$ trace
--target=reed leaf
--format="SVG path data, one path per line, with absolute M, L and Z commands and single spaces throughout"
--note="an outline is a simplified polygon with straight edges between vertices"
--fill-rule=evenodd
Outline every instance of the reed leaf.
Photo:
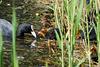
M 55 9 L 50 6 L 47 7 L 51 9 L 54 11 L 54 10 Z
M 2 1 L 2 0 L 0 2 L 1 5 Z
M 67 13 L 68 8 L 65 6 L 68 6 L 68 4 L 66 4 L 66 0 L 63 0 L 64 5 L 65 9 L 66 15 L 68 15 L 68 11 Z M 68 1 L 69 0 L 67 0 L 67 1 Z
M 98 0 L 95 1 L 96 10 L 97 18 L 96 16 L 97 22 L 97 32 L 96 30 L 97 36 L 97 41 L 98 53 L 98 60 L 100 66 L 100 12 L 99 14 L 100 8 L 99 10 L 100 6 L 99 7 L 100 0 L 96 1 Z
M 87 10 L 87 15 L 89 13 L 92 3 L 93 5 L 93 0 L 90 0 L 90 3 Z
M 70 9 L 71 7 L 70 13 L 71 11 L 70 15 L 71 13 L 71 23 L 75 22 L 74 21 L 75 11 L 75 0 L 71 0 L 71 4 L 70 7 L 71 5 Z
M 16 16 L 15 7 L 15 3 L 14 2 L 16 1 L 13 0 L 13 10 L 12 23 L 13 31 L 12 32 L 13 36 L 12 37 L 13 41 L 12 46 L 12 61 L 13 67 L 19 67 L 18 64 L 18 62 L 16 52 L 16 30 L 17 26 L 15 25 L 17 25 L 16 20 Z
M 66 40 L 65 39 L 65 42 L 68 50 L 69 56 L 69 67 L 73 67 L 72 63 L 73 65 L 73 61 L 71 60 L 73 57 L 73 53 L 72 55 L 70 47 Z
M 73 39 L 74 37 L 73 41 L 73 44 L 75 44 L 76 36 L 78 30 L 79 24 L 82 14 L 83 2 L 83 0 L 81 0 L 80 6 L 79 9 L 78 14 L 76 18 L 75 25 L 75 33 Z M 73 45 L 73 47 L 74 47 L 74 46 Z M 72 52 L 73 52 L 73 51 L 72 50 Z
M 0 67 L 2 67 L 3 59 L 3 48 L 2 37 L 2 31 L 0 26 Z
M 77 66 L 74 67 L 80 67 L 81 64 L 88 58 L 89 54 L 88 55 L 81 59 L 77 65 Z
M 48 67 L 48 62 L 46 60 L 46 67 Z
M 56 30 L 55 30 L 57 41 L 61 50 L 62 50 L 61 45 L 61 41 L 59 36 Z
M 55 19 L 58 29 L 59 27 L 60 37 L 58 35 L 56 31 L 56 37 L 58 41 L 59 45 L 59 47 L 60 47 L 62 51 L 61 50 L 62 54 L 62 67 L 64 67 L 64 57 L 63 44 L 63 35 L 61 29 L 60 23 L 58 17 L 58 0 L 56 0 L 55 7 Z M 60 40 L 60 38 L 61 38 L 61 39 Z

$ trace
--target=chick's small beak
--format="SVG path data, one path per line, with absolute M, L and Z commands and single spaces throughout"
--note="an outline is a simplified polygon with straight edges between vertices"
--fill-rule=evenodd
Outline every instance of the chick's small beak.
M 36 38 L 36 33 L 33 31 L 31 32 L 34 37 Z
M 41 31 L 39 31 L 38 34 L 43 34 L 43 32 Z
M 37 33 L 40 34 L 43 36 L 45 36 L 43 32 L 41 31 Z

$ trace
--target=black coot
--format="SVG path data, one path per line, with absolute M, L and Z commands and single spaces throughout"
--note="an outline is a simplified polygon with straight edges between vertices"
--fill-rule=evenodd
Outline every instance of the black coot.
M 33 25 L 24 23 L 25 24 L 21 24 L 18 28 L 17 35 L 17 37 L 23 37 L 24 35 L 24 33 L 32 33 L 32 34 L 36 39 L 36 35 L 33 29 Z M 2 19 L 0 19 L 0 26 L 2 30 L 2 36 L 12 36 L 12 27 L 11 23 L 6 20 Z

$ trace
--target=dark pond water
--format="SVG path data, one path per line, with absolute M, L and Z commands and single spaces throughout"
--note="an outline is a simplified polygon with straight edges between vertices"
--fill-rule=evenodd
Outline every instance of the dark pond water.
M 38 3 L 34 0 L 33 1 L 31 0 L 17 0 L 15 1 L 16 3 L 16 8 L 17 20 L 18 26 L 23 23 L 29 23 L 33 25 L 34 25 L 34 29 L 37 35 L 37 38 L 35 38 L 31 35 L 29 34 L 25 34 L 25 37 L 22 39 L 17 39 L 17 53 L 19 64 L 20 67 L 24 67 L 22 66 L 28 67 L 33 66 L 31 67 L 36 66 L 45 66 L 46 61 L 45 61 L 48 57 L 49 56 L 48 52 L 47 43 L 43 40 L 40 39 L 40 35 L 38 35 L 39 30 L 42 28 L 41 17 L 43 12 L 48 11 L 43 4 Z M 3 43 L 3 67 L 12 67 L 11 60 L 12 45 L 11 45 L 12 43 L 11 38 L 5 37 Z M 3 1 L 0 5 L 0 18 L 2 19 L 9 20 L 7 21 L 11 22 L 12 16 L 12 1 L 8 0 L 3 0 Z M 35 15 L 38 14 L 40 15 Z

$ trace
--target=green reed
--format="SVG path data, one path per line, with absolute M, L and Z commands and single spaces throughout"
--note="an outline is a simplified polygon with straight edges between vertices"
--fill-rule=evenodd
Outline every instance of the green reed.
M 61 14 L 61 19 L 59 19 L 58 20 L 58 12 L 59 8 L 58 4 L 59 5 L 57 0 L 56 0 L 55 9 L 55 13 L 56 23 L 60 31 L 61 39 L 60 38 L 57 33 L 56 31 L 56 35 L 59 45 L 60 49 L 61 47 L 62 55 L 62 67 L 64 67 L 64 53 L 63 44 L 65 40 L 66 44 L 66 45 L 68 49 L 69 55 L 69 66 L 72 67 L 73 67 L 73 54 L 74 48 L 76 37 L 76 35 L 78 28 L 79 25 L 78 25 L 80 21 L 82 13 L 83 4 L 83 0 L 81 2 L 78 13 L 76 17 L 75 26 L 74 26 L 75 12 L 75 6 L 76 8 L 75 3 L 76 3 L 75 0 L 72 0 L 70 4 L 68 0 L 67 1 L 67 2 L 66 4 L 66 0 L 63 0 L 62 9 L 61 13 L 60 12 L 59 14 Z M 64 16 L 63 17 L 64 13 L 64 9 L 66 13 L 65 16 L 68 20 L 68 31 L 63 39 L 63 33 L 61 33 L 61 29 L 61 27 L 63 31 L 63 28 L 60 26 L 63 26 L 63 23 L 67 24 L 65 23 L 67 22 L 63 22 Z M 66 39 L 69 34 L 69 38 L 70 40 L 69 41 L 71 42 L 67 43 Z M 61 20 L 61 23 L 60 21 Z
M 98 8 L 98 4 L 97 0 L 93 1 L 95 0 L 91 0 L 88 8 L 86 11 L 86 16 L 87 18 L 87 15 L 89 12 L 91 8 L 91 12 L 95 12 L 93 11 L 96 10 L 96 15 L 94 16 L 97 24 L 97 27 L 93 21 L 93 24 L 89 23 L 93 26 L 94 27 L 96 34 L 97 38 L 97 42 L 98 52 L 98 61 L 100 64 L 100 53 L 99 49 L 100 45 L 99 47 L 100 43 L 99 44 L 100 40 L 100 29 L 99 31 L 100 27 L 100 17 Z M 90 55 L 90 49 L 89 36 L 89 32 L 92 30 L 88 31 L 88 24 L 89 22 L 87 20 L 86 18 L 86 22 L 87 21 L 87 32 L 88 46 L 88 51 Z M 89 54 L 89 66 L 91 67 L 91 58 Z M 93 9 L 94 8 L 92 11 L 91 7 L 91 5 Z
M 78 10 L 78 12 L 76 18 L 75 17 L 75 12 L 76 8 L 75 10 L 76 6 L 75 5 L 77 4 L 74 4 L 78 1 L 73 1 L 75 0 L 71 1 L 70 7 L 67 8 L 69 9 L 70 8 L 72 9 L 68 11 L 70 12 L 67 13 L 69 13 L 69 17 L 71 17 L 71 19 L 69 19 L 71 22 L 71 29 L 68 29 L 70 31 L 71 30 L 70 34 L 71 32 L 71 35 L 69 34 L 71 40 L 70 41 L 68 45 L 67 43 L 66 45 L 68 46 L 69 45 L 70 47 L 71 54 L 69 56 L 69 66 L 72 67 L 73 67 L 73 54 L 75 42 L 76 38 L 76 34 L 78 29 L 80 20 L 82 15 L 83 1 L 84 0 L 81 0 L 80 6 Z M 75 27 L 74 24 L 74 19 L 76 19 L 75 22 Z M 70 49 L 68 47 L 67 48 Z M 66 6 L 65 5 L 65 7 L 66 7 Z M 69 25 L 70 25 L 70 24 L 69 23 Z M 73 37 L 73 35 L 74 35 L 74 36 Z M 70 46 L 70 44 L 71 44 L 71 45 Z
M 64 67 L 64 55 L 63 42 L 63 35 L 61 31 L 60 23 L 59 22 L 60 20 L 58 18 L 58 6 L 59 8 L 58 4 L 58 0 L 56 0 L 55 9 L 55 20 L 60 32 L 61 40 L 57 32 L 55 30 L 56 35 L 59 45 L 60 49 L 61 47 L 62 53 L 61 51 L 62 55 L 62 67 Z M 61 13 L 62 17 L 63 19 L 63 13 Z M 62 19 L 62 21 L 63 21 L 63 20 Z M 63 25 L 62 24 L 62 26 L 63 26 Z
M 77 32 L 79 27 L 80 21 L 81 19 L 82 23 L 82 26 L 80 25 L 81 26 L 84 33 L 86 44 L 87 42 L 87 46 L 86 46 L 88 50 L 87 49 L 88 53 L 82 60 L 79 61 L 82 61 L 78 63 L 76 67 L 77 67 L 83 62 L 84 62 L 87 57 L 89 57 L 89 66 L 91 67 L 91 63 L 90 50 L 89 34 L 90 32 L 88 28 L 89 25 L 87 24 L 89 23 L 87 19 L 87 16 L 91 8 L 93 1 L 91 0 L 89 5 L 87 9 L 86 0 L 85 1 L 83 0 L 80 1 L 76 0 L 70 0 L 72 1 L 66 0 L 68 1 L 64 0 L 63 1 L 61 8 L 62 12 L 61 10 L 61 16 L 60 14 L 61 18 L 58 17 L 58 11 L 60 10 L 58 5 L 59 5 L 58 1 L 56 0 L 55 9 L 55 13 L 56 23 L 58 27 L 60 30 L 61 40 L 57 33 L 56 31 L 56 35 L 59 45 L 60 49 L 61 47 L 62 53 L 62 67 L 64 67 L 64 57 L 65 53 L 63 56 L 64 51 L 63 46 L 64 41 L 66 44 L 66 46 L 68 50 L 69 56 L 69 67 L 73 67 L 73 55 L 74 47 L 76 39 Z M 63 24 L 66 24 L 66 22 L 64 22 L 64 20 L 65 16 L 67 20 L 68 30 L 67 32 L 64 36 L 62 32 L 61 34 L 61 30 L 63 30 Z M 86 10 L 85 14 L 86 13 L 85 17 L 86 15 L 86 22 L 85 19 L 82 19 L 82 10 L 83 12 L 82 8 L 83 10 L 83 5 L 85 2 L 85 7 L 84 7 Z M 86 35 L 85 33 L 85 29 L 83 21 L 84 23 L 85 21 L 87 28 L 87 33 Z M 66 39 L 68 36 L 68 42 Z M 77 15 L 74 14 L 77 12 Z M 100 42 L 99 40 L 98 42 Z M 87 38 L 86 36 L 87 35 Z
M 0 26 L 0 67 L 2 67 L 3 59 L 3 48 L 2 35 L 2 30 Z M 2 1 L 2 0 L 0 2 L 1 5 Z
M 13 67 L 20 67 L 18 65 L 18 61 L 16 53 L 16 31 L 17 27 L 16 18 L 15 6 L 15 2 L 14 4 L 15 0 L 13 0 L 13 10 L 12 14 L 13 12 L 12 21 L 12 29 L 13 27 L 12 35 L 13 33 L 12 37 L 13 41 L 12 46 L 12 63 Z
M 2 0 L 0 2 L 1 5 L 2 1 Z
M 99 0 L 97 0 L 99 1 L 95 0 L 96 11 L 97 17 L 96 16 L 97 22 L 97 28 L 96 32 L 97 36 L 97 41 L 98 53 L 98 60 L 100 66 L 100 15 L 99 10 L 100 10 L 98 6 L 98 5 L 100 2 Z M 98 4 L 98 2 L 99 2 L 99 3 Z
M 3 59 L 3 47 L 2 36 L 2 31 L 0 27 L 0 67 L 2 67 Z
M 88 25 L 89 27 L 88 23 L 89 23 L 87 19 L 88 19 L 87 16 L 89 13 L 92 3 L 93 3 L 92 0 L 91 0 L 89 5 L 87 10 L 86 7 L 87 9 L 87 5 L 85 3 L 86 14 L 86 23 L 87 29 L 87 33 L 86 35 L 84 31 L 85 36 L 87 35 L 87 37 L 85 37 L 85 38 L 86 42 L 88 46 L 87 46 L 89 57 L 89 67 L 91 67 L 91 60 L 90 49 L 90 45 L 89 36 L 89 32 Z M 85 1 L 86 1 L 87 0 L 85 0 Z

